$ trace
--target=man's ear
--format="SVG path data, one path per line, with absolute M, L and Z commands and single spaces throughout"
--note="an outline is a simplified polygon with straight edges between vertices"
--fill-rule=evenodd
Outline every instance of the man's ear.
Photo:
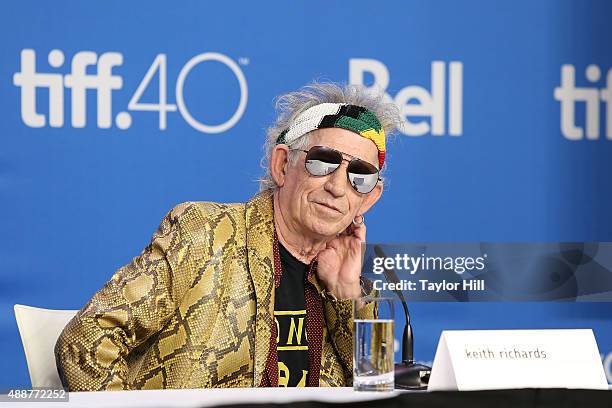
M 376 186 L 371 192 L 366 195 L 364 200 L 360 208 L 358 213 L 362 215 L 366 213 L 380 198 L 384 189 L 384 185 L 382 181 L 379 181 Z
M 279 144 L 274 147 L 271 155 L 270 162 L 270 172 L 273 179 L 275 183 L 278 187 L 282 187 L 284 184 L 287 171 L 289 150 L 287 145 Z

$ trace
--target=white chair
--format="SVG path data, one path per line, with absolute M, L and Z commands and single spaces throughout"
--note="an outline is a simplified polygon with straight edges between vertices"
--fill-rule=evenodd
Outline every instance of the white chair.
M 76 314 L 78 310 L 53 310 L 15 304 L 14 309 L 15 315 L 25 353 L 31 381 L 33 388 L 42 387 L 51 387 L 59 390 L 62 386 L 56 366 L 54 351 L 55 344 L 61 332 L 66 325 Z

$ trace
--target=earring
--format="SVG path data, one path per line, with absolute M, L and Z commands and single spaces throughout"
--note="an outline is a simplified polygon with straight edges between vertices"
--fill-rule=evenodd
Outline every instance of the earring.
M 358 226 L 363 225 L 365 221 L 365 219 L 364 215 L 357 215 L 357 216 L 353 218 L 353 225 Z M 361 217 L 361 221 L 359 222 L 358 222 L 355 220 L 359 217 Z

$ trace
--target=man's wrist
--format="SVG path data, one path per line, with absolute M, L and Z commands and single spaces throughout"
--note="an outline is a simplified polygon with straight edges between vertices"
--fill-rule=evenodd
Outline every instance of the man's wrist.
M 350 300 L 358 298 L 362 295 L 362 287 L 358 282 L 355 287 L 349 289 L 343 288 L 342 289 L 336 288 L 333 290 L 328 290 L 327 288 L 323 288 L 322 295 L 323 297 L 334 301 L 343 300 Z
M 334 302 L 338 300 L 338 299 L 334 294 L 330 292 L 325 288 L 324 287 L 321 293 L 322 297 L 327 300 L 334 301 Z

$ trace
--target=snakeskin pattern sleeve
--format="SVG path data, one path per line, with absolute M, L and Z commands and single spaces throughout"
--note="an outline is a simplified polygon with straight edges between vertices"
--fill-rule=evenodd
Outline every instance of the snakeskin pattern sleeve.
M 114 390 L 129 389 L 127 356 L 129 352 L 160 330 L 174 312 L 192 280 L 189 264 L 190 238 L 181 233 L 181 219 L 190 212 L 191 204 L 185 203 L 177 206 L 167 214 L 147 247 L 127 265 L 121 267 L 65 327 L 56 344 L 55 352 L 58 371 L 63 384 L 71 391 Z
M 339 300 L 335 301 L 327 300 L 324 303 L 324 308 L 325 318 L 334 348 L 340 359 L 344 374 L 346 386 L 352 384 L 353 334 L 352 300 Z

